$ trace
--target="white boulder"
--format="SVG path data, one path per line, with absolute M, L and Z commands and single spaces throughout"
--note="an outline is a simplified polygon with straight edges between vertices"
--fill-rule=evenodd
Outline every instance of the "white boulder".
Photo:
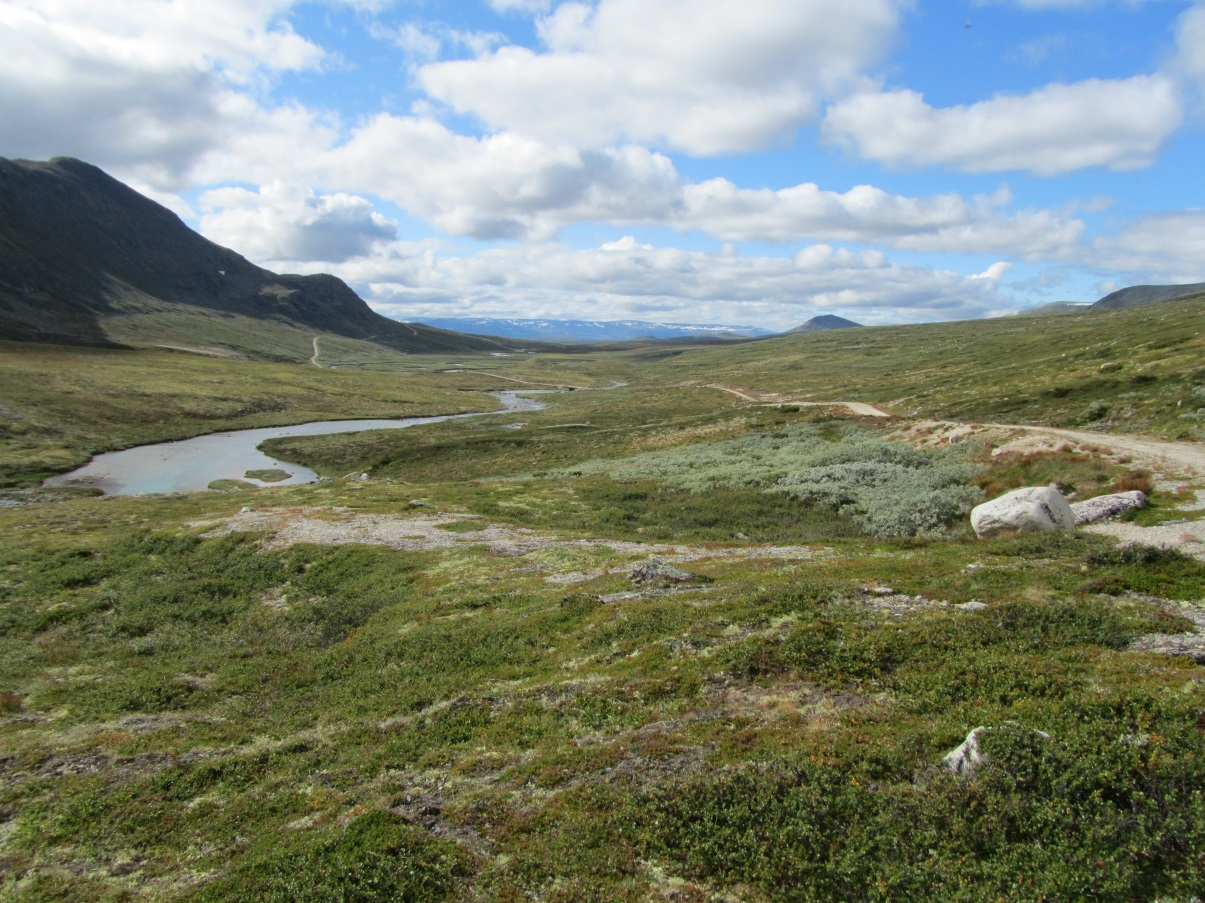
M 989 728 L 982 726 L 970 731 L 963 743 L 947 754 L 943 759 L 944 766 L 953 774 L 963 777 L 970 777 L 986 759 L 980 748 L 979 741 L 980 734 Z
M 1096 497 L 1085 501 L 1075 503 L 1070 506 L 1077 525 L 1094 523 L 1098 521 L 1118 516 L 1130 510 L 1142 508 L 1146 503 L 1146 496 L 1143 492 L 1135 490 Z
M 1077 521 L 1069 504 L 1057 490 L 1047 487 L 1029 487 L 1016 490 L 975 507 L 971 513 L 971 524 L 977 535 L 982 539 L 1003 531 L 1013 530 L 1024 531 L 1050 531 L 1060 529 L 1073 530 Z
M 980 766 L 990 761 L 981 748 L 980 739 L 983 734 L 994 729 L 992 727 L 980 726 L 970 731 L 962 743 L 943 757 L 943 766 L 953 774 L 963 778 L 971 778 Z M 1033 736 L 1046 740 L 1051 740 L 1050 733 L 1038 730 L 1032 730 Z M 1009 727 L 1016 729 L 1015 722 L 1006 722 Z

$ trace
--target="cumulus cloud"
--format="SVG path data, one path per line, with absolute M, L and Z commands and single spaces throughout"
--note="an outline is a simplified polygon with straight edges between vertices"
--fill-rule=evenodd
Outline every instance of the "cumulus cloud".
M 824 136 L 862 156 L 894 166 L 944 165 L 971 172 L 1025 170 L 1049 177 L 1096 165 L 1123 171 L 1149 165 L 1162 145 L 1181 126 L 1182 110 L 1175 81 L 1162 75 L 1144 75 L 1120 80 L 1093 79 L 1071 84 L 1052 84 L 1025 95 L 1001 95 L 975 104 L 935 109 L 917 91 L 905 90 L 859 94 L 833 104 L 827 112 L 822 125 Z
M 484 239 L 553 240 L 565 227 L 593 221 L 616 226 L 662 226 L 682 232 L 698 231 L 726 241 L 789 243 L 804 240 L 877 244 L 916 252 L 997 253 L 1030 259 L 1044 255 L 1063 257 L 1081 240 L 1085 223 L 1069 214 L 1046 210 L 1013 210 L 1008 190 L 967 200 L 954 193 L 919 198 L 893 194 L 866 184 L 842 193 L 827 191 L 810 182 L 782 189 L 744 189 L 723 178 L 693 184 L 683 179 L 669 158 L 636 145 L 589 151 L 506 133 L 477 137 L 459 135 L 432 118 L 378 115 L 346 134 L 299 108 L 283 108 L 230 140 L 226 149 L 211 153 L 195 173 L 211 182 L 322 184 L 389 200 L 446 234 Z M 221 199 L 234 195 L 212 195 L 210 217 Z
M 537 21 L 544 50 L 509 45 L 471 59 L 434 63 L 421 68 L 417 77 L 427 93 L 461 112 L 476 115 L 495 129 L 505 129 L 553 142 L 599 147 L 621 142 L 663 145 L 698 154 L 747 151 L 790 138 L 797 127 L 816 116 L 821 98 L 860 82 L 864 68 L 880 60 L 898 29 L 900 0 L 868 0 L 852 5 L 840 0 L 751 0 L 738 4 L 722 0 L 600 0 L 596 5 L 568 1 Z
M 531 14 L 547 12 L 551 6 L 551 0 L 487 0 L 488 5 L 498 13 L 517 12 L 527 14 Z
M 334 271 L 360 289 L 377 310 L 399 317 L 512 315 L 518 309 L 531 316 L 664 318 L 684 322 L 751 322 L 786 329 L 817 313 L 835 313 L 870 323 L 969 318 L 1008 307 L 996 291 L 1001 268 L 978 277 L 892 261 L 878 251 L 854 251 L 825 245 L 810 246 L 792 255 L 743 257 L 730 251 L 706 252 L 651 247 L 628 236 L 595 249 L 576 250 L 559 244 L 512 245 L 460 255 L 436 243 L 394 245 L 388 252 L 340 264 Z
M 741 189 L 723 178 L 683 187 L 683 208 L 676 225 L 694 227 L 726 240 L 794 241 L 803 238 L 883 244 L 906 250 L 956 252 L 1002 252 L 1025 257 L 1065 253 L 1079 241 L 1084 227 L 1082 221 L 1049 211 L 1006 213 L 1000 209 L 1012 199 L 1007 191 L 969 201 L 953 193 L 921 199 L 896 195 L 870 185 L 857 186 L 844 193 L 825 191 L 810 182 L 778 191 Z
M 1126 226 L 1117 235 L 1100 237 L 1092 241 L 1089 263 L 1107 271 L 1121 271 L 1137 275 L 1141 280 L 1172 284 L 1205 282 L 1205 264 L 1201 251 L 1205 244 L 1205 210 L 1188 210 L 1156 214 L 1141 218 Z
M 385 197 L 450 234 L 488 239 L 507 238 L 548 239 L 564 224 L 588 220 L 649 220 L 662 218 L 677 196 L 678 175 L 668 158 L 635 146 L 586 152 L 568 145 L 552 145 L 506 132 L 479 138 L 459 135 L 431 119 L 380 115 L 356 129 L 347 142 L 329 151 L 322 164 L 333 182 Z
M 231 140 L 226 151 L 212 153 L 196 172 L 214 182 L 237 180 L 257 183 L 323 184 L 387 199 L 446 234 L 484 239 L 552 240 L 567 226 L 594 221 L 616 226 L 664 226 L 681 232 L 698 231 L 723 240 L 787 243 L 803 240 L 881 244 L 907 251 L 997 253 L 1029 258 L 1045 255 L 1065 256 L 1081 239 L 1085 224 L 1075 217 L 1049 210 L 1013 210 L 1008 190 L 968 200 L 954 193 L 920 198 L 897 195 L 866 184 L 838 194 L 809 182 L 783 189 L 744 189 L 723 178 L 693 184 L 683 179 L 668 157 L 636 146 L 591 150 L 550 144 L 508 133 L 477 137 L 459 135 L 431 118 L 379 115 L 344 135 L 301 109 L 285 109 Z M 211 209 L 229 195 L 219 193 L 211 199 Z
M 1171 66 L 1173 71 L 1195 82 L 1199 93 L 1205 92 L 1205 3 L 1198 3 L 1182 14 L 1177 24 L 1177 54 Z
M 246 89 L 265 72 L 301 69 L 318 65 L 324 55 L 318 47 L 294 33 L 279 16 L 291 4 L 286 0 L 114 0 L 102 4 L 87 0 L 6 0 L 0 9 L 0 143 L 10 155 L 37 157 L 71 154 L 133 174 L 159 187 L 179 186 L 190 167 L 207 151 L 256 117 L 257 108 Z
M 201 230 L 214 241 L 239 250 L 244 255 L 267 263 L 299 260 L 320 263 L 341 262 L 370 253 L 376 244 L 397 238 L 397 224 L 388 220 L 365 198 L 343 193 L 319 195 L 307 190 L 299 190 L 276 181 L 255 191 L 239 188 L 214 189 L 201 195 Z

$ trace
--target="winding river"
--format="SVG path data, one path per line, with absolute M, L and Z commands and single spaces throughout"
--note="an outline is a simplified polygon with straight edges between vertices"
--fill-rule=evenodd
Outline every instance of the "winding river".
M 48 478 L 44 486 L 87 486 L 97 488 L 107 495 L 136 495 L 152 493 L 193 492 L 206 490 L 211 482 L 222 479 L 241 480 L 258 485 L 291 485 L 314 482 L 319 478 L 311 469 L 270 457 L 257 449 L 260 443 L 277 437 L 320 435 L 387 429 L 399 429 L 463 418 L 539 410 L 544 405 L 526 396 L 554 390 L 524 390 L 490 393 L 505 405 L 502 411 L 395 419 L 377 419 L 322 421 L 290 426 L 251 429 L 208 434 L 184 440 L 147 445 L 99 455 L 83 467 L 69 473 Z M 288 478 L 268 484 L 245 476 L 246 471 L 278 469 L 289 473 Z

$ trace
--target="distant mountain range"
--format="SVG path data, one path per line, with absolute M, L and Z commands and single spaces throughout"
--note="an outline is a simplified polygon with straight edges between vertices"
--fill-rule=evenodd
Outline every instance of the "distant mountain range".
M 194 350 L 290 360 L 306 359 L 311 336 L 320 333 L 362 340 L 407 352 L 514 350 L 515 343 L 402 324 L 376 313 L 341 280 L 329 275 L 277 275 L 191 231 L 175 214 L 89 164 L 66 157 L 44 162 L 0 159 L 0 339 L 88 345 L 141 344 L 190 347 Z
M 772 331 L 751 326 L 698 325 L 630 320 L 610 321 L 565 319 L 485 318 L 423 318 L 419 322 L 435 328 L 479 335 L 565 343 L 633 341 L 643 339 L 737 339 L 774 335 Z

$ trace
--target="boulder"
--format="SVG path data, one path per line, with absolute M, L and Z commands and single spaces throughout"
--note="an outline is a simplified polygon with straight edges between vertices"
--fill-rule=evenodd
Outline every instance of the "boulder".
M 963 743 L 947 754 L 943 759 L 943 763 L 947 769 L 954 774 L 963 777 L 970 777 L 974 772 L 986 759 L 981 750 L 979 743 L 979 735 L 989 728 L 981 726 L 970 731 Z
M 994 728 L 981 726 L 970 731 L 963 742 L 943 758 L 943 763 L 947 770 L 962 778 L 971 778 L 981 765 L 989 761 L 988 757 L 983 753 L 980 743 L 981 736 Z M 1046 740 L 1051 740 L 1050 733 L 1038 730 L 1032 730 L 1033 736 Z M 1009 727 L 1016 729 L 1014 722 L 1007 722 Z
M 638 586 L 666 587 L 673 584 L 687 582 L 696 579 L 694 574 L 675 567 L 657 558 L 651 558 L 634 566 L 629 572 L 629 579 Z
M 1058 491 L 1047 487 L 1029 487 L 1016 490 L 975 507 L 971 513 L 971 524 L 979 538 L 988 538 L 1000 532 L 1009 530 L 1028 531 L 1050 531 L 1060 529 L 1075 529 L 1076 519 L 1069 504 Z
M 1070 505 L 1077 525 L 1089 524 L 1123 514 L 1128 511 L 1144 507 L 1146 503 L 1146 494 L 1138 490 L 1100 496 Z

